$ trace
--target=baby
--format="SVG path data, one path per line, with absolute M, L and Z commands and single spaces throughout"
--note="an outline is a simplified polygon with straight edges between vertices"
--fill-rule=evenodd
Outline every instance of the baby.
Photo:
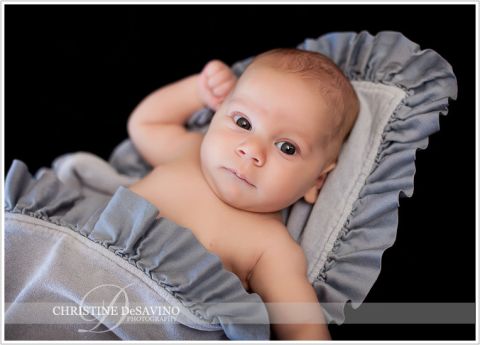
M 275 49 L 257 56 L 238 80 L 227 65 L 217 60 L 210 61 L 201 72 L 159 89 L 144 99 L 131 114 L 128 124 L 129 135 L 140 153 L 154 168 L 147 176 L 131 186 L 131 190 L 149 201 L 157 207 L 161 216 L 191 230 L 205 248 L 219 257 L 226 269 L 236 274 L 247 291 L 257 292 L 266 304 L 275 337 L 281 339 L 331 339 L 315 292 L 307 277 L 307 262 L 301 247 L 292 239 L 282 221 L 281 210 L 303 197 L 308 203 L 314 203 L 328 173 L 334 169 L 341 146 L 354 124 L 359 108 L 358 99 L 348 80 L 329 58 L 318 53 L 292 49 Z M 187 131 L 184 126 L 190 115 L 206 105 L 216 111 L 206 134 Z

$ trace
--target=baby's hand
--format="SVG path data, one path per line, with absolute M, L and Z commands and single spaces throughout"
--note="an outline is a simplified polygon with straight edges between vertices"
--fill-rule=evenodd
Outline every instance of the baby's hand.
M 227 65 L 219 60 L 212 60 L 206 64 L 199 76 L 198 88 L 200 97 L 204 104 L 216 111 L 220 106 L 224 100 L 233 89 L 237 81 L 237 78 Z

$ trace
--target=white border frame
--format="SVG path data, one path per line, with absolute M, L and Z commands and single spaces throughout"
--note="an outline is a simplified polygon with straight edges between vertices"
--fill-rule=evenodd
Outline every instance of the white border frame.
M 5 19 L 4 6 L 10 4 L 22 5 L 75 4 L 136 4 L 240 4 L 338 4 L 403 4 L 407 5 L 438 4 L 449 4 L 456 5 L 467 4 L 476 6 L 476 92 L 476 136 L 475 140 L 477 152 L 475 161 L 476 175 L 476 215 L 475 219 L 476 231 L 476 261 L 477 267 L 475 280 L 476 284 L 476 340 L 472 341 L 347 341 L 335 341 L 335 344 L 417 344 L 477 344 L 479 337 L 478 317 L 479 313 L 478 296 L 478 265 L 479 261 L 478 248 L 479 241 L 478 230 L 479 223 L 478 210 L 478 199 L 479 195 L 478 184 L 478 173 L 479 163 L 478 156 L 479 142 L 478 133 L 480 129 L 479 114 L 479 70 L 480 66 L 478 41 L 480 28 L 478 22 L 480 14 L 480 5 L 478 1 L 426 1 L 353 1 L 297 1 L 229 1 L 161 1 L 157 0 L 145 1 L 70 1 L 60 0 L 56 1 L 0 0 L 0 14 L 1 54 L 1 67 L 0 71 L 1 81 L 1 92 L 0 97 L 1 115 L 0 125 L 2 138 L 1 147 L 2 161 L 0 165 L 4 176 L 5 174 L 5 123 L 4 119 L 5 109 L 5 26 Z M 4 343 L 27 344 L 78 343 L 86 343 L 87 341 L 7 341 L 3 338 L 5 334 L 4 315 L 4 260 L 2 260 L 1 273 L 1 299 L 0 304 L 2 308 L 0 315 L 1 327 L 1 337 L 0 342 Z M 170 340 L 166 341 L 121 341 L 126 344 L 135 344 L 140 343 L 149 344 L 168 343 L 191 344 L 191 341 L 181 341 Z M 2 219 L 0 220 L 2 245 L 1 250 L 2 259 L 5 252 L 4 233 L 4 224 L 5 214 L 2 200 Z M 120 341 L 89 341 L 88 344 L 110 344 L 119 343 Z M 230 342 L 216 341 L 194 341 L 200 344 L 221 343 L 230 344 Z M 270 344 L 270 341 L 263 341 L 251 342 L 241 341 L 235 343 L 244 344 L 258 343 L 263 344 Z M 332 343 L 321 341 L 296 341 L 291 343 Z M 4 178 L 0 185 L 0 192 L 3 201 L 4 183 Z

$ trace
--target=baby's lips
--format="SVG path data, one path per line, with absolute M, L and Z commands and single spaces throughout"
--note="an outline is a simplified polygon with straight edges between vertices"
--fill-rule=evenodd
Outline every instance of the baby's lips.
M 247 184 L 251 185 L 251 186 L 256 188 L 256 186 L 252 183 L 249 180 L 245 174 L 240 173 L 234 169 L 229 168 L 225 167 L 225 169 L 226 169 L 231 172 L 231 173 L 235 175 L 240 179 L 244 180 Z

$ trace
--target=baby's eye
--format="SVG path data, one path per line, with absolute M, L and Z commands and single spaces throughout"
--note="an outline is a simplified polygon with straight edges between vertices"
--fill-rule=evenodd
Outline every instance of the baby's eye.
M 286 141 L 282 141 L 275 144 L 282 152 L 288 155 L 294 155 L 296 151 L 296 149 L 294 145 Z
M 248 120 L 244 117 L 239 115 L 235 115 L 237 116 L 234 116 L 234 120 L 237 126 L 238 126 L 246 130 L 250 130 L 251 129 L 251 125 Z

